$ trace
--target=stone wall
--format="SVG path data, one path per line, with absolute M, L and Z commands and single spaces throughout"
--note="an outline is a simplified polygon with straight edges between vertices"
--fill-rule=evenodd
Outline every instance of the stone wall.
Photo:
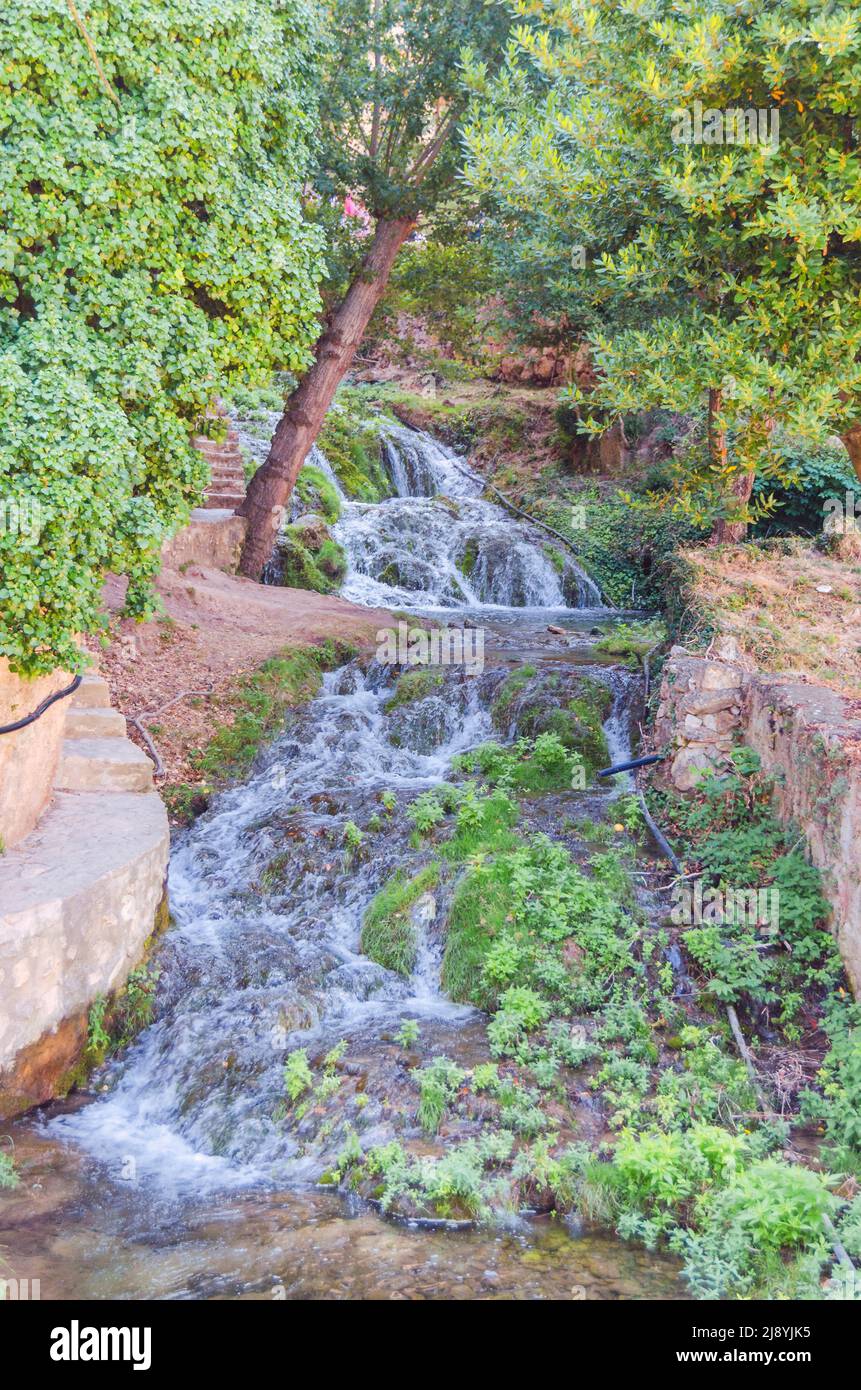
M 107 997 L 124 984 L 130 971 L 141 961 L 163 902 L 169 843 L 167 817 L 159 795 L 154 792 L 58 792 L 50 809 L 24 843 L 0 859 L 0 1119 L 66 1092 L 86 1046 L 88 1010 L 98 994 Z
M 66 700 L 54 703 L 38 721 L 15 733 L 0 735 L 0 840 L 6 849 L 15 846 L 33 829 L 49 802 L 65 726 Z M 43 677 L 27 680 L 13 674 L 4 658 L 0 658 L 0 725 L 14 723 L 29 714 L 50 694 L 69 685 L 72 678 L 68 673 L 57 671 Z
M 824 891 L 833 909 L 832 924 L 856 996 L 861 996 L 861 721 L 851 703 L 827 689 L 801 683 L 789 676 L 763 674 L 742 662 L 733 639 L 724 637 L 714 644 L 715 658 L 696 657 L 674 646 L 664 666 L 655 731 L 655 745 L 672 753 L 659 772 L 680 792 L 693 789 L 705 769 L 727 767 L 729 749 L 741 740 L 759 754 L 764 769 L 778 778 L 774 804 L 779 817 L 798 826 L 806 840 L 811 861 L 822 871 Z
M 246 519 L 224 509 L 197 509 L 191 513 L 190 523 L 165 544 L 162 554 L 162 563 L 165 568 L 178 569 L 182 566 L 197 565 L 219 569 L 229 573 L 236 573 L 247 526 Z

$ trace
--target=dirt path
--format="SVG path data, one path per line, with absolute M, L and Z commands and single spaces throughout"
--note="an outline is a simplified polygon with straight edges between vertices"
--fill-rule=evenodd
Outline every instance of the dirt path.
M 208 567 L 190 565 L 182 572 L 164 569 L 157 583 L 165 613 L 144 625 L 120 617 L 126 582 L 112 576 L 105 585 L 104 602 L 110 621 L 110 642 L 103 650 L 95 639 L 88 644 L 109 684 L 114 705 L 128 717 L 158 711 L 184 691 L 213 691 L 207 698 L 185 698 L 172 705 L 162 721 L 156 712 L 147 721 L 165 766 L 167 782 L 183 781 L 193 776 L 187 754 L 206 745 L 216 725 L 230 721 L 230 686 L 236 676 L 250 672 L 287 647 L 309 646 L 330 637 L 364 649 L 374 647 L 376 630 L 395 622 L 387 611 L 361 608 L 332 595 L 321 595 L 310 591 L 261 585 Z M 134 727 L 129 734 L 144 746 Z

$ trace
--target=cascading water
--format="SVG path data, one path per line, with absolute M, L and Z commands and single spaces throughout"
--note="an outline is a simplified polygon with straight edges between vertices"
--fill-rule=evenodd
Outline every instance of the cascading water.
M 347 503 L 334 533 L 348 555 L 350 569 L 342 594 L 361 604 L 429 609 L 458 607 L 551 608 L 602 606 L 599 590 L 573 559 L 544 544 L 538 530 L 512 520 L 500 506 L 480 499 L 483 483 L 458 456 L 421 432 L 388 423 L 382 427 L 383 454 L 396 496 L 378 505 Z
M 431 1291 L 438 1295 L 462 1283 L 473 1264 L 502 1292 L 533 1288 L 532 1296 L 568 1296 L 568 1235 L 537 1279 L 525 1272 L 518 1252 L 546 1237 L 524 1226 L 516 1236 L 474 1232 L 456 1249 L 429 1233 L 422 1254 L 378 1224 L 374 1258 L 368 1264 L 355 1240 L 367 1234 L 369 1217 L 350 1223 L 334 1194 L 314 1194 L 313 1181 L 335 1152 L 335 1140 L 284 1120 L 284 1061 L 299 1045 L 321 1051 L 346 1038 L 352 1065 L 384 1073 L 394 1050 L 379 1041 L 408 1018 L 419 1019 L 427 1046 L 470 1063 L 485 1043 L 480 1014 L 448 1000 L 441 990 L 437 905 L 431 896 L 417 904 L 418 959 L 408 979 L 371 962 L 359 949 L 366 904 L 406 857 L 410 831 L 402 807 L 445 778 L 452 757 L 492 735 L 490 708 L 506 668 L 492 665 L 480 676 L 457 668 L 408 707 L 391 709 L 396 673 L 375 661 L 365 671 L 355 662 L 326 677 L 322 693 L 272 747 L 249 782 L 226 793 L 176 844 L 169 877 L 173 924 L 159 955 L 161 980 L 156 1020 L 103 1076 L 99 1100 L 54 1117 L 30 1139 L 85 1169 L 75 1215 L 66 1218 L 78 1237 L 68 1281 L 91 1295 L 196 1296 L 264 1289 L 290 1267 L 294 1293 L 313 1297 L 315 1264 L 333 1258 L 324 1291 L 359 1297 L 401 1284 L 404 1252 L 432 1264 Z M 343 595 L 359 603 L 480 616 L 501 646 L 543 651 L 548 617 L 571 633 L 565 650 L 575 665 L 591 659 L 582 609 L 599 605 L 598 590 L 572 560 L 548 554 L 539 534 L 478 497 L 483 485 L 456 456 L 423 434 L 386 424 L 383 447 L 396 496 L 375 506 L 349 502 L 319 449 L 308 459 L 337 485 L 344 506 L 335 533 L 350 560 Z M 652 1261 L 597 1237 L 577 1241 L 578 1274 L 599 1298 L 648 1285 L 661 1297 L 675 1282 Z M 383 792 L 398 806 L 371 849 L 349 847 L 348 822 L 367 824 L 379 809 Z M 613 677 L 616 694 L 609 730 L 613 752 L 628 750 L 630 680 Z M 387 1142 L 391 1121 L 381 1102 L 370 1098 L 363 1116 L 363 1143 Z M 166 1273 L 153 1256 L 176 1229 L 194 1233 L 177 1268 Z M 272 1234 L 274 1220 L 309 1257 L 296 1268 Z M 127 1241 L 154 1254 L 145 1266 L 129 1256 Z

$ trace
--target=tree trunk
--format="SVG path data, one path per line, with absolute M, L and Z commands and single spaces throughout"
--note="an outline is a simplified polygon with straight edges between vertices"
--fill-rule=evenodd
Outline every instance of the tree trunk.
M 843 442 L 849 454 L 851 463 L 860 481 L 861 481 L 861 422 L 855 422 L 841 437 Z
M 249 520 L 240 563 L 240 573 L 258 580 L 271 555 L 287 503 L 301 467 L 318 434 L 338 386 L 351 365 L 370 318 L 385 289 L 398 251 L 415 226 L 414 219 L 379 219 L 371 245 L 359 271 L 316 347 L 316 360 L 288 400 L 273 437 L 268 456 L 251 481 L 240 513 Z
M 712 462 L 725 476 L 728 465 L 728 454 L 725 430 L 718 428 L 717 421 L 722 405 L 722 393 L 720 388 L 709 388 L 708 437 L 709 451 Z M 728 543 L 738 543 L 745 540 L 748 522 L 718 518 L 715 522 L 709 543 L 713 545 Z M 729 485 L 726 496 L 732 513 L 747 505 L 753 489 L 754 473 L 740 473 Z

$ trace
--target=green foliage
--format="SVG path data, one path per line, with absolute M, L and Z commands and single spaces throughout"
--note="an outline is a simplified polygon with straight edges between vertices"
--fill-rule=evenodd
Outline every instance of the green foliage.
M 410 911 L 420 896 L 435 887 L 439 879 L 439 864 L 431 863 L 410 879 L 406 878 L 402 870 L 397 870 L 395 874 L 374 897 L 365 912 L 361 936 L 361 950 L 371 959 L 386 968 L 407 976 L 415 967 L 418 948 L 418 934 Z
M 544 489 L 529 497 L 528 504 L 537 516 L 567 535 L 578 552 L 581 562 L 611 602 L 623 607 L 635 605 L 647 609 L 664 606 L 674 555 L 678 547 L 695 542 L 702 534 L 702 528 L 668 513 L 666 507 L 650 502 L 641 489 L 635 494 L 636 506 L 632 506 L 631 495 L 589 484 L 580 488 L 574 496 L 576 504 L 585 508 L 586 528 L 573 527 L 571 504 L 562 505 Z
M 442 821 L 445 816 L 445 811 L 438 798 L 433 792 L 424 792 L 407 809 L 407 816 L 418 832 L 422 835 L 426 834 Z
M 861 32 L 852 17 L 814 12 L 807 0 L 776 0 L 756 11 L 711 0 L 690 7 L 666 4 L 623 6 L 608 0 L 517 0 L 520 19 L 503 73 L 492 82 L 480 63 L 467 64 L 476 117 L 466 132 L 470 181 L 495 201 L 527 301 L 521 318 L 550 319 L 590 339 L 595 375 L 569 393 L 589 434 L 600 432 L 619 415 L 652 405 L 702 418 L 707 393 L 714 390 L 714 435 L 726 430 L 730 450 L 725 461 L 700 427 L 675 467 L 676 487 L 663 500 L 698 523 L 716 514 L 734 522 L 770 510 L 763 494 L 750 509 L 730 492 L 740 470 L 786 485 L 799 437 L 822 445 L 830 434 L 845 432 L 861 415 L 861 323 L 855 310 L 859 288 L 858 142 L 847 130 L 861 49 Z M 695 99 L 707 113 L 751 108 L 779 118 L 779 139 L 754 142 L 711 140 L 691 144 L 690 113 Z M 529 302 L 530 289 L 543 278 L 549 289 Z
M 405 314 L 420 320 L 446 348 L 460 358 L 475 361 L 481 358 L 483 346 L 480 315 L 493 286 L 488 249 L 471 228 L 458 228 L 452 241 L 443 241 L 440 235 L 450 229 L 438 229 L 433 223 L 428 237 L 406 244 L 395 263 L 386 294 L 376 312 L 369 331 L 371 336 L 389 343 L 396 333 L 398 314 Z M 442 358 L 427 356 L 427 366 L 444 378 L 457 365 Z
M 459 150 L 451 139 L 465 103 L 459 60 L 464 47 L 492 62 L 498 62 L 509 23 L 508 14 L 473 0 L 340 0 L 330 8 L 326 33 L 325 66 L 321 100 L 317 184 L 325 198 L 352 190 L 376 216 L 406 217 L 431 208 L 453 185 Z
M 772 482 L 758 478 L 754 485 L 754 498 L 767 493 L 773 500 L 775 507 L 754 526 L 753 534 L 766 536 L 798 534 L 817 535 L 822 532 L 826 501 L 836 498 L 843 507 L 847 490 L 854 491 L 858 488 L 858 479 L 842 447 L 830 445 L 808 450 L 794 440 L 794 447 L 786 454 L 786 482 Z
M 732 752 L 734 771 L 728 775 L 707 774 L 691 799 L 652 794 L 660 820 L 669 826 L 674 840 L 683 842 L 686 867 L 694 866 L 703 873 L 703 925 L 695 925 L 685 933 L 686 948 L 705 972 L 708 990 L 721 1002 L 768 1006 L 782 1000 L 781 1026 L 791 1039 L 795 1034 L 794 1013 L 805 991 L 816 985 L 833 985 L 840 971 L 835 942 L 825 925 L 829 911 L 818 870 L 804 859 L 791 832 L 777 820 L 772 809 L 773 780 L 762 773 L 757 755 L 744 747 Z M 766 920 L 752 920 L 748 909 L 724 911 L 728 893 L 758 893 L 765 891 Z M 720 909 L 719 921 L 707 917 Z
M 504 1008 L 499 987 L 516 979 L 530 991 L 535 991 L 551 1013 L 598 1004 L 604 997 L 602 982 L 629 963 L 629 936 L 633 924 L 604 887 L 584 875 L 564 849 L 540 835 L 522 844 L 470 869 L 456 889 L 449 916 L 449 929 L 442 971 L 442 983 L 452 997 L 504 1010 L 502 1021 L 494 1021 L 493 1044 L 495 1053 L 517 1052 L 527 1025 L 520 1010 Z M 563 944 L 574 940 L 585 954 L 582 969 L 573 970 L 565 964 Z
M 405 1019 L 395 1037 L 398 1046 L 407 1051 L 411 1049 L 418 1041 L 420 1034 L 420 1030 L 418 1022 L 414 1019 Z
M 461 1068 L 445 1057 L 438 1057 L 418 1072 L 419 1100 L 417 1115 L 418 1122 L 427 1133 L 435 1134 L 438 1130 L 446 1110 L 453 1100 L 466 1074 Z
M 803 1108 L 807 1115 L 824 1120 L 830 1161 L 836 1170 L 861 1175 L 861 1005 L 850 1001 L 845 994 L 834 999 L 826 1013 L 825 1026 L 831 1046 L 818 1075 L 822 1093 L 809 1090 L 802 1096 Z
M 343 831 L 343 843 L 348 850 L 354 851 L 360 847 L 364 840 L 364 835 L 360 828 L 351 820 L 346 820 Z
M 319 233 L 303 221 L 299 195 L 308 170 L 308 142 L 315 118 L 310 66 L 315 39 L 304 0 L 170 0 L 104 4 L 86 17 L 114 102 L 106 91 L 66 4 L 10 0 L 0 18 L 0 119 L 4 128 L 3 227 L 0 248 L 0 496 L 34 521 L 31 529 L 0 527 L 0 653 L 23 674 L 81 666 L 75 635 L 95 628 L 104 570 L 129 574 L 128 611 L 138 616 L 151 612 L 149 580 L 158 567 L 162 540 L 187 518 L 206 481 L 206 465 L 189 440 L 219 384 L 234 376 L 264 378 L 274 365 L 302 369 L 317 331 Z
M 108 1004 L 106 997 L 100 993 L 96 997 L 90 1007 L 88 1017 L 87 1048 L 92 1057 L 103 1058 L 111 1044 L 111 1037 L 107 1025 L 106 1019 Z
M 149 965 L 142 965 L 131 972 L 115 1003 L 113 1024 L 114 1046 L 121 1049 L 129 1044 L 152 1020 L 155 1003 L 156 988 L 161 973 L 158 969 Z
M 284 1084 L 289 1100 L 293 1103 L 306 1091 L 310 1089 L 313 1083 L 313 1078 L 310 1068 L 306 1049 L 295 1049 L 289 1053 L 284 1068 Z
M 506 790 L 514 789 L 531 792 L 539 792 L 570 789 L 574 784 L 575 771 L 583 771 L 583 761 L 578 753 L 569 751 L 555 732 L 546 732 L 538 735 L 535 740 L 519 739 L 510 749 L 493 742 L 483 744 L 470 752 L 456 757 L 452 765 L 455 771 L 478 772 L 491 784 Z
M 11 1189 L 18 1186 L 20 1182 L 20 1178 L 15 1168 L 13 1158 L 7 1153 L 0 1151 L 0 1190 L 5 1189 Z

